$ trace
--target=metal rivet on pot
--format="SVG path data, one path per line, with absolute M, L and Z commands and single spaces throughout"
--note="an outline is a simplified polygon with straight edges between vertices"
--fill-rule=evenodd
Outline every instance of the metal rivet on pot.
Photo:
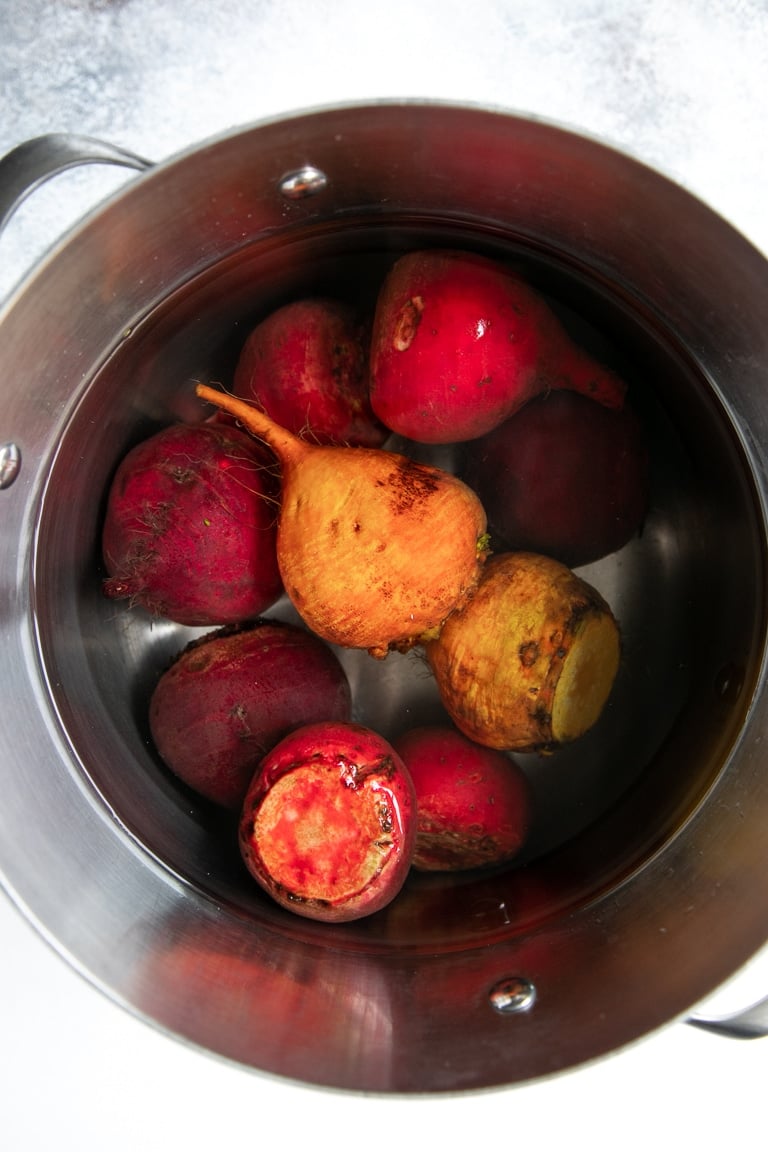
M 319 169 L 311 165 L 306 165 L 300 169 L 285 174 L 279 182 L 279 190 L 285 198 L 291 200 L 298 200 L 313 196 L 325 189 L 328 183 L 328 177 Z
M 730 662 L 722 666 L 715 677 L 714 687 L 716 696 L 726 702 L 734 702 L 740 694 L 744 683 L 744 669 L 738 664 Z
M 13 443 L 0 444 L 0 489 L 4 489 L 10 486 L 16 479 L 19 473 L 21 462 L 21 454 L 17 445 Z
M 522 977 L 508 977 L 497 982 L 490 991 L 489 998 L 491 1006 L 501 1014 L 519 1014 L 529 1011 L 534 1005 L 536 998 L 536 989 L 532 982 Z

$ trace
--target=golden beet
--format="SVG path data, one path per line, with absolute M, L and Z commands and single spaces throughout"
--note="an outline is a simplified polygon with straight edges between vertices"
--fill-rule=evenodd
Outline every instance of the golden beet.
M 442 701 L 457 727 L 472 740 L 489 747 L 521 752 L 550 749 L 578 738 L 596 723 L 608 698 L 620 663 L 620 632 L 608 605 L 596 590 L 563 565 L 547 557 L 531 553 L 508 553 L 488 560 L 473 595 L 448 618 L 437 637 L 425 643 L 426 656 L 437 681 Z
M 486 519 L 482 504 L 470 488 L 446 472 L 381 449 L 317 445 L 289 433 L 252 405 L 200 384 L 196 394 L 236 417 L 248 431 L 268 444 L 279 460 L 281 471 L 281 497 L 277 537 L 277 559 L 286 592 L 307 625 L 326 641 L 345 647 L 366 649 L 383 657 L 391 647 L 406 648 L 427 631 L 437 628 L 475 585 L 484 559 Z

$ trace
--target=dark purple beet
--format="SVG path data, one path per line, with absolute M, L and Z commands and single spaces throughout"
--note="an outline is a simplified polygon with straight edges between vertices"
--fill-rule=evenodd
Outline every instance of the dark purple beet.
M 466 446 L 464 478 L 475 490 L 486 508 L 494 550 L 529 551 L 543 553 L 571 567 L 588 564 L 620 549 L 639 531 L 645 515 L 648 495 L 648 455 L 641 424 L 629 405 L 613 410 L 575 393 L 563 391 L 536 398 L 492 432 Z
M 150 701 L 150 727 L 157 750 L 168 767 L 198 793 L 227 808 L 239 807 L 259 759 L 287 733 L 300 725 L 323 720 L 349 720 L 352 694 L 345 674 L 333 651 L 314 635 L 296 626 L 264 620 L 244 628 L 222 629 L 190 644 L 160 679 Z

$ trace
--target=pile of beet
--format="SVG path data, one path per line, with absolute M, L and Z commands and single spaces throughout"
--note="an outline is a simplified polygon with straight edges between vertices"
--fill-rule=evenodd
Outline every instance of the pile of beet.
M 333 922 L 376 913 L 398 894 L 411 868 L 454 872 L 513 862 L 525 844 L 531 817 L 530 789 L 514 753 L 552 753 L 597 725 L 613 686 L 622 652 L 619 626 L 605 598 L 573 569 L 618 551 L 640 531 L 647 503 L 647 451 L 622 378 L 573 341 L 543 296 L 500 261 L 454 250 L 424 250 L 397 259 L 383 280 L 372 316 L 360 316 L 346 303 L 323 295 L 284 305 L 256 325 L 244 343 L 229 391 L 198 384 L 196 393 L 216 409 L 197 424 L 168 426 L 131 450 L 118 466 L 109 494 L 103 531 L 104 594 L 169 621 L 210 629 L 179 653 L 146 701 L 152 738 L 166 768 L 207 801 L 235 813 L 244 867 L 272 900 L 302 915 Z M 376 658 L 421 649 L 444 706 L 445 723 L 411 730 L 393 741 L 353 721 L 354 695 L 335 649 L 363 649 Z M 436 444 L 462 445 L 460 475 L 419 461 L 417 447 Z M 285 595 L 298 613 L 300 626 L 264 616 Z M 406 451 L 385 448 L 392 433 Z

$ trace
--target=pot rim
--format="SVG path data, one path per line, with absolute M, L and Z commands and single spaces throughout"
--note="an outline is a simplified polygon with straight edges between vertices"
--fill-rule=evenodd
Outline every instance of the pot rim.
M 279 997 L 283 972 L 317 962 L 316 940 L 301 929 L 256 933 L 236 912 L 185 882 L 139 843 L 93 788 L 57 714 L 40 644 L 35 602 L 43 593 L 36 533 L 47 482 L 61 441 L 97 369 L 169 293 L 235 251 L 236 232 L 225 221 L 212 244 L 196 253 L 192 270 L 168 258 L 135 294 L 136 265 L 120 266 L 97 324 L 101 334 L 91 358 L 68 352 L 41 413 L 39 391 L 10 397 L 7 433 L 21 444 L 23 466 L 18 480 L 1 495 L 8 518 L 0 549 L 6 660 L 14 675 L 0 719 L 3 746 L 17 753 L 5 758 L 0 826 L 0 881 L 12 899 L 57 951 L 115 1001 L 159 1027 L 229 1059 L 316 1083 L 367 1090 L 440 1091 L 521 1082 L 604 1055 L 686 1013 L 759 951 L 768 937 L 768 896 L 744 878 L 759 874 L 764 853 L 759 828 L 768 815 L 768 781 L 757 785 L 767 713 L 765 623 L 743 726 L 705 800 L 643 865 L 593 900 L 520 938 L 504 939 L 454 955 L 419 957 L 430 981 L 452 980 L 471 959 L 472 976 L 465 1003 L 424 1006 L 423 1034 L 435 1045 L 451 1031 L 470 1038 L 464 1064 L 454 1043 L 447 1044 L 449 1068 L 422 1052 L 404 1078 L 391 1028 L 400 1024 L 401 989 L 413 982 L 414 957 L 328 946 L 326 983 L 344 988 L 374 1015 L 382 1056 L 326 1059 L 311 1030 L 312 1006 L 299 1002 L 293 1022 L 309 1047 L 303 1052 L 264 1037 L 257 1061 L 248 1045 L 229 1049 L 214 1021 L 188 1015 L 168 957 L 151 975 L 137 971 L 141 934 L 169 931 L 187 959 L 194 958 L 193 938 L 214 943 L 222 965 L 247 955 L 251 972 L 238 978 L 265 981 Z M 734 312 L 756 291 L 768 300 L 768 263 L 746 239 L 691 193 L 615 146 L 545 119 L 478 104 L 389 99 L 337 104 L 265 118 L 183 150 L 134 179 L 87 215 L 28 275 L 0 311 L 0 339 L 11 358 L 34 364 L 28 347 L 39 296 L 53 307 L 54 322 L 73 326 L 83 302 L 64 299 L 60 288 L 71 280 L 71 266 L 118 234 L 117 218 L 140 217 L 152 197 L 172 199 L 194 166 L 212 179 L 255 139 L 269 156 L 272 189 L 324 148 L 324 169 L 351 136 L 360 149 L 372 128 L 406 109 L 424 124 L 402 131 L 413 143 L 436 116 L 526 140 L 544 133 L 550 142 L 599 158 L 626 183 L 686 206 L 691 233 L 704 231 L 712 246 L 704 261 L 730 280 L 742 279 Z M 764 444 L 768 442 L 768 418 L 749 382 L 732 397 L 722 393 L 714 350 L 696 346 L 715 398 L 728 411 L 755 484 L 756 516 L 765 534 L 768 504 Z M 294 202 L 277 196 L 257 237 L 319 226 L 327 211 L 323 192 Z M 495 1010 L 489 993 L 503 979 L 529 976 L 539 991 L 534 1008 L 511 1016 Z M 623 978 L 622 987 L 594 988 L 594 957 Z M 69 906 L 57 906 L 48 885 L 58 871 L 57 892 L 77 893 L 78 925 L 73 928 Z M 550 984 L 543 956 L 572 953 L 565 975 Z M 152 239 L 169 251 L 178 234 L 165 218 Z M 694 861 L 717 859 L 716 871 L 706 889 Z M 38 790 L 43 778 L 54 802 L 40 812 Z M 67 817 L 67 852 L 62 857 L 57 819 Z M 211 208 L 201 195 L 190 211 L 205 219 Z M 197 959 L 197 977 L 207 989 L 214 977 Z M 692 308 L 683 318 L 702 340 L 702 330 Z M 596 271 L 609 279 L 618 272 L 605 257 Z M 344 208 L 351 213 L 364 189 L 361 181 Z M 22 843 L 29 819 L 36 812 L 34 840 Z M 322 1009 L 329 1019 L 340 1006 L 332 995 Z M 166 1000 L 153 1000 L 151 981 L 161 984 Z M 472 1068 L 480 1053 L 496 1067 Z M 718 952 L 712 949 L 712 923 L 718 924 Z M 755 353 L 751 379 L 757 380 L 760 356 Z M 744 347 L 753 328 L 740 328 Z

